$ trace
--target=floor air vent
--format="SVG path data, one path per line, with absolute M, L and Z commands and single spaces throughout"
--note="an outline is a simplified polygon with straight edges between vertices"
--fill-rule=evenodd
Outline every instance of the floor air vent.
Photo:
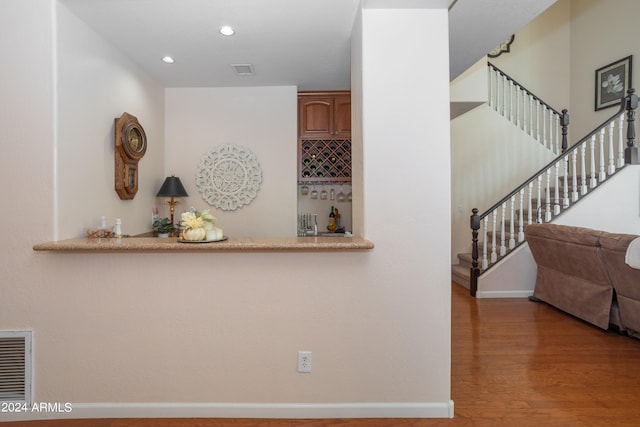
M 31 355 L 32 335 L 31 331 L 0 331 L 0 402 L 17 402 L 31 404 Z

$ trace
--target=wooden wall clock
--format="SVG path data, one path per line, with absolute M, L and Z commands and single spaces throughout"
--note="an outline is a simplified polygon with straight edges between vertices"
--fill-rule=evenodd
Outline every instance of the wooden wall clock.
M 125 112 L 121 117 L 115 119 L 115 189 L 121 200 L 130 200 L 134 198 L 138 190 L 138 162 L 145 154 L 147 147 L 147 141 L 145 132 L 136 117 Z

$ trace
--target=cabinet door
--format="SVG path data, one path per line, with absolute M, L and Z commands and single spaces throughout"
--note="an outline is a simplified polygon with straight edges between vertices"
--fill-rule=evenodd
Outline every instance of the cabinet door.
M 330 96 L 325 98 L 303 98 L 299 99 L 299 126 L 300 136 L 308 137 L 321 138 L 331 137 L 333 132 L 332 103 L 333 100 Z
M 334 120 L 333 134 L 338 137 L 350 139 L 351 137 L 351 100 L 350 96 L 339 96 L 334 99 Z

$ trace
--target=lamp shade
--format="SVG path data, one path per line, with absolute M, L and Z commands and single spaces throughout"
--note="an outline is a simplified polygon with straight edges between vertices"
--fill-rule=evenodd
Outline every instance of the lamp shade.
M 174 175 L 166 178 L 157 194 L 157 197 L 188 197 L 187 193 L 179 178 Z

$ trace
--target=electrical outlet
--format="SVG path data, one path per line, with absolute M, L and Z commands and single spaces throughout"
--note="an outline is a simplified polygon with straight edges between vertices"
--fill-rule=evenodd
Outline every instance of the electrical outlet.
M 310 373 L 312 370 L 312 351 L 298 351 L 298 372 L 305 373 Z

